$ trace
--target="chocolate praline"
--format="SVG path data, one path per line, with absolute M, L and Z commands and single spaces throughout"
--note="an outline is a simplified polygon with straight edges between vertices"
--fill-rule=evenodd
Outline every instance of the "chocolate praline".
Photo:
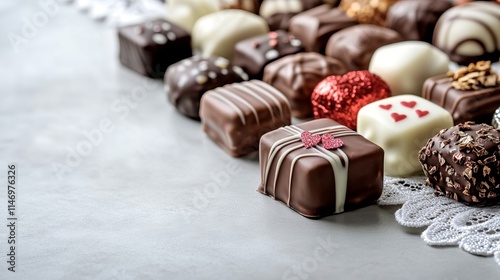
M 227 59 L 220 57 L 203 58 L 196 56 L 181 61 L 169 67 L 165 75 L 165 88 L 168 99 L 182 114 L 195 119 L 199 119 L 199 115 L 200 101 L 203 94 L 207 91 L 227 84 L 244 81 L 248 79 L 248 75 L 239 67 L 232 65 Z
M 500 131 L 486 124 L 475 124 L 471 121 L 442 131 L 427 142 L 418 155 L 427 179 L 427 185 L 443 192 L 448 197 L 468 205 L 481 206 L 494 205 L 500 203 L 500 160 Z
M 446 0 L 407 0 L 405 1 L 400 1 L 391 6 L 387 14 L 386 26 L 398 32 L 406 40 L 416 40 L 431 43 L 435 26 L 440 16 L 447 10 L 453 6 L 451 2 Z
M 375 50 L 385 45 L 399 42 L 403 40 L 401 36 L 395 31 L 388 28 L 370 24 L 361 24 L 346 28 L 336 33 L 330 38 L 326 47 L 326 55 L 340 60 L 346 65 L 349 71 L 360 70 L 364 70 L 368 69 L 371 58 Z

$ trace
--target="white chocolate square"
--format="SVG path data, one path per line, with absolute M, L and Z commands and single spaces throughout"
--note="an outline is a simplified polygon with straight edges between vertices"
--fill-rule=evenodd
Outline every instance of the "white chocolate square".
M 166 18 L 171 21 L 184 28 L 187 32 L 191 33 L 194 26 L 197 20 L 201 17 L 208 14 L 215 12 L 219 10 L 217 3 L 213 0 L 169 0 L 167 4 L 167 9 Z
M 389 176 L 398 177 L 403 177 L 412 175 L 422 170 L 421 166 L 418 160 L 418 152 L 426 144 L 428 140 L 434 136 L 442 129 L 453 126 L 453 119 L 449 112 L 441 107 L 427 100 L 417 96 L 411 95 L 399 95 L 374 102 L 367 105 L 360 109 L 357 119 L 357 129 L 359 133 L 369 140 L 383 148 L 385 152 L 384 161 L 385 174 Z
M 267 18 L 277 13 L 298 13 L 303 11 L 302 0 L 274 0 L 270 1 L 266 1 L 262 2 L 259 13 L 262 17 Z
M 204 16 L 197 21 L 193 29 L 192 36 L 192 44 L 194 49 L 199 49 L 203 57 L 221 56 L 227 59 L 232 60 L 234 53 L 234 47 L 237 42 L 256 36 L 265 34 L 269 32 L 269 28 L 266 21 L 261 17 L 246 11 L 234 9 L 235 10 L 224 10 Z
M 421 96 L 422 92 L 423 84 L 427 78 L 447 73 L 449 65 L 449 58 L 445 53 L 428 43 L 416 41 L 405 41 L 384 46 L 376 50 L 371 59 L 369 67 L 369 71 L 378 75 L 389 85 L 392 95 L 411 94 Z

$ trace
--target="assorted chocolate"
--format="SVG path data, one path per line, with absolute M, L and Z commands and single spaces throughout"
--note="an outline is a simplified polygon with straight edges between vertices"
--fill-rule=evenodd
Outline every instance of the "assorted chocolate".
M 311 9 L 294 16 L 290 21 L 289 31 L 304 44 L 305 50 L 309 52 L 316 52 L 324 54 L 327 43 L 330 37 L 335 33 L 345 28 L 358 24 L 356 20 L 350 17 L 340 8 L 333 8 L 328 3 Z
M 194 26 L 192 34 L 193 48 L 199 50 L 203 57 L 220 56 L 232 60 L 234 53 L 234 48 L 235 44 L 243 40 L 268 33 L 269 29 L 265 20 L 261 17 L 246 11 L 233 9 L 234 10 L 224 10 L 209 14 L 199 19 Z
M 404 177 L 413 175 L 421 171 L 421 167 L 418 161 L 418 151 L 423 147 L 430 137 L 434 136 L 439 130 L 453 126 L 453 121 L 449 112 L 435 104 L 418 96 L 412 95 L 399 95 L 374 102 L 363 107 L 359 112 L 357 119 L 357 131 L 369 140 L 375 143 L 384 149 L 385 153 L 385 174 L 389 176 L 398 177 Z
M 383 27 L 371 24 L 361 24 L 346 28 L 332 35 L 328 41 L 325 51 L 326 55 L 340 60 L 346 65 L 349 71 L 362 70 L 367 70 L 369 67 L 370 61 L 374 52 L 379 48 L 386 45 L 399 42 L 403 40 L 401 36 L 396 31 Z
M 270 85 L 261 81 L 253 80 L 247 82 L 230 84 L 209 91 L 204 94 L 201 100 L 200 116 L 202 121 L 202 128 L 209 137 L 229 154 L 236 157 L 244 156 L 257 151 L 260 137 L 264 134 L 268 132 L 291 123 L 291 117 L 290 106 L 285 96 Z
M 119 29 L 120 62 L 125 66 L 147 77 L 164 77 L 168 99 L 183 115 L 200 120 L 206 135 L 231 156 L 240 157 L 259 151 L 261 174 L 260 192 L 282 202 L 305 217 L 318 218 L 354 209 L 374 203 L 381 194 L 384 175 L 402 177 L 415 175 L 423 168 L 428 184 L 451 198 L 470 205 L 483 206 L 500 203 L 500 130 L 500 77 L 491 69 L 491 62 L 500 59 L 500 5 L 489 2 L 462 4 L 454 7 L 448 0 L 405 0 L 168 0 L 167 20 L 158 19 Z M 291 126 L 291 116 L 304 119 L 313 116 L 316 120 Z M 469 66 L 448 73 L 450 61 Z
M 303 51 L 303 46 L 301 41 L 284 31 L 277 31 L 275 32 L 269 32 L 268 34 L 250 38 L 239 42 L 235 46 L 235 54 L 233 60 L 233 64 L 241 67 L 251 78 L 258 79 L 262 79 L 264 68 L 267 64 L 285 56 L 298 53 Z
M 418 155 L 427 179 L 427 184 L 437 190 L 442 192 L 448 197 L 468 205 L 483 206 L 498 204 L 500 199 L 500 131 L 486 124 L 475 124 L 469 121 L 441 131 L 436 136 L 432 137 Z
M 441 74 L 447 73 L 449 65 L 449 60 L 447 55 L 435 47 L 425 42 L 417 41 L 404 41 L 397 43 L 388 45 L 381 47 L 375 51 L 370 62 L 369 71 L 378 75 L 391 87 L 392 95 L 411 94 L 421 96 L 423 83 L 428 78 Z
M 439 19 L 435 28 L 433 40 L 433 44 L 448 54 L 451 60 L 460 64 L 465 65 L 482 60 L 498 61 L 500 57 L 500 5 L 493 2 L 472 2 L 467 4 L 454 7 L 446 11 Z
M 332 75 L 341 75 L 347 72 L 345 65 L 337 59 L 326 57 L 320 54 L 312 52 L 306 52 L 287 56 L 269 64 L 265 67 L 264 72 L 263 81 L 272 85 L 282 92 L 286 96 L 290 102 L 292 111 L 292 116 L 299 118 L 307 118 L 313 115 L 311 100 L 311 95 L 317 84 L 325 78 Z
M 455 71 L 451 71 L 447 74 L 441 75 L 427 79 L 424 84 L 423 97 L 435 103 L 449 111 L 453 118 L 455 124 L 462 123 L 468 121 L 474 121 L 478 123 L 490 123 L 493 114 L 500 105 L 500 84 L 499 75 L 491 70 L 491 61 L 482 61 L 470 64 L 468 67 L 462 67 Z
M 330 119 L 320 119 L 300 124 L 283 127 L 266 134 L 261 138 L 259 151 L 260 161 L 261 181 L 258 191 L 275 199 L 282 202 L 295 211 L 308 218 L 319 218 L 356 209 L 370 204 L 374 204 L 381 194 L 383 186 L 383 165 L 384 151 L 378 146 L 367 140 L 361 135 Z
M 168 21 L 159 18 L 158 20 L 148 21 L 144 23 L 120 28 L 118 31 L 119 47 L 119 59 L 122 65 L 142 75 L 154 78 L 162 78 L 168 66 L 181 60 L 192 56 L 191 41 L 191 36 L 182 28 Z
M 435 26 L 440 16 L 447 10 L 453 6 L 452 1 L 442 0 L 420 0 L 414 1 L 407 0 L 397 2 L 389 8 L 387 15 L 386 27 L 398 31 L 404 40 L 424 41 L 432 44 L 432 40 Z
M 338 75 L 330 76 L 321 81 L 315 88 L 311 96 L 311 100 L 313 108 L 314 118 L 330 118 L 356 131 L 358 111 L 363 107 L 372 102 L 391 96 L 391 91 L 388 85 L 378 76 L 365 70 L 349 72 L 343 75 Z
M 167 93 L 168 100 L 183 114 L 189 117 L 197 119 L 199 118 L 200 99 L 205 92 L 224 85 L 248 80 L 248 75 L 239 67 L 233 66 L 227 59 L 220 57 L 203 58 L 196 56 L 181 61 L 169 67 L 165 75 L 165 89 Z

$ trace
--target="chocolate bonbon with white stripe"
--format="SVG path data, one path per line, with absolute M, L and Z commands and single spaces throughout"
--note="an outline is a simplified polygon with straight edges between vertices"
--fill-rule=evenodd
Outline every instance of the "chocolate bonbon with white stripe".
M 290 124 L 291 115 L 289 102 L 283 94 L 273 87 L 261 81 L 255 80 L 247 82 L 230 84 L 222 87 L 216 88 L 205 93 L 201 99 L 200 116 L 202 123 L 202 128 L 209 137 L 229 154 L 236 157 L 248 155 L 258 150 L 259 139 L 263 134 L 283 126 Z
M 260 151 L 261 182 L 258 191 L 284 203 L 289 207 L 305 217 L 312 218 L 318 218 L 355 209 L 375 202 L 381 194 L 383 177 L 383 162 L 384 152 L 380 147 L 367 140 L 362 136 L 330 119 L 320 119 L 293 126 L 283 127 L 266 134 L 261 138 Z M 302 131 L 308 131 L 315 135 L 331 134 L 345 143 L 342 147 L 331 150 L 326 149 L 320 144 L 307 149 L 301 141 L 301 135 Z

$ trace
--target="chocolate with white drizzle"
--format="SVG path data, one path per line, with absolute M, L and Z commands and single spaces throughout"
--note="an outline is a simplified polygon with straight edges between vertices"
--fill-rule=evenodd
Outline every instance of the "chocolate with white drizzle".
M 432 138 L 428 142 L 420 151 L 419 158 L 427 178 L 427 185 L 445 193 L 446 196 L 469 205 L 480 206 L 494 205 L 500 203 L 500 130 L 486 124 L 475 124 L 471 121 L 440 131 L 441 132 Z
M 200 116 L 202 123 L 202 127 L 206 134 L 216 143 L 232 156 L 237 157 L 248 155 L 258 150 L 259 139 L 264 134 L 268 132 L 291 123 L 291 111 L 289 102 L 283 94 L 270 85 L 258 80 L 250 80 L 252 81 L 231 84 L 211 90 L 205 93 L 201 99 Z
M 362 136 L 330 119 L 319 119 L 293 126 L 283 127 L 262 136 L 260 143 L 260 158 L 261 182 L 258 191 L 284 203 L 289 207 L 305 217 L 312 218 L 319 218 L 334 214 L 356 209 L 376 202 L 382 192 L 384 151 L 378 146 L 367 140 Z M 300 137 L 303 130 L 320 135 L 330 133 L 344 142 L 344 146 L 338 149 L 326 150 L 320 144 L 308 149 L 304 147 Z

